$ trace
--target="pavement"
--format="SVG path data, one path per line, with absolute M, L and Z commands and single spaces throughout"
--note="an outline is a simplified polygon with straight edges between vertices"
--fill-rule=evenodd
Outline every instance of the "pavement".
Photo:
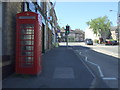
M 42 57 L 42 72 L 38 75 L 18 75 L 14 73 L 14 74 L 10 76 L 3 80 L 2 84 L 2 88 L 91 88 L 92 85 L 93 87 L 93 82 L 95 78 L 92 74 L 80 59 L 71 48 L 71 47 L 59 46 L 61 47 L 55 48 L 45 53 Z
M 103 53 L 117 58 L 120 58 L 119 54 L 118 53 L 120 53 L 119 51 L 120 51 L 120 48 L 118 48 L 119 46 L 118 45 L 115 45 L 115 46 L 110 46 L 108 45 L 107 47 L 105 44 L 97 44 L 97 43 L 94 43 L 93 45 L 87 45 L 84 42 L 80 42 L 80 43 L 79 42 L 69 42 L 69 44 L 68 44 L 69 46 L 83 46 L 83 47 L 88 47 L 94 50 L 95 51 L 97 52 Z M 111 49 L 111 48 L 115 48 L 116 51 L 118 52 L 109 51 L 109 49 Z M 62 42 L 59 44 L 63 46 L 67 44 L 65 42 Z M 108 49 L 108 50 L 105 50 Z M 96 48 L 96 47 L 98 47 Z M 116 48 L 117 47 L 117 48 Z M 119 49 L 119 50 L 118 50 Z

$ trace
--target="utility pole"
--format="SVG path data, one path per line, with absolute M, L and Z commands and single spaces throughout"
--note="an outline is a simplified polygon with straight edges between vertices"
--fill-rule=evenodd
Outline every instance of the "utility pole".
M 119 33 L 120 27 L 120 0 L 118 3 L 118 11 L 112 10 L 108 10 L 111 12 L 116 12 L 117 14 L 117 29 L 116 33 L 117 31 L 116 36 L 117 38 L 115 39 L 117 39 L 119 44 L 120 44 L 119 39 L 120 41 L 120 31 Z

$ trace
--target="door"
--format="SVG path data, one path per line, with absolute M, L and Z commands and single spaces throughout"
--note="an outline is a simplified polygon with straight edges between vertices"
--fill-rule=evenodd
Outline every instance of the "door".
M 21 31 L 20 35 L 21 33 L 20 38 L 20 67 L 29 67 L 30 68 L 31 67 L 32 69 L 34 62 L 34 24 L 21 24 L 20 27 L 20 33 Z
M 44 28 L 45 26 L 42 22 L 42 53 L 46 52 L 45 51 L 45 45 L 44 47 L 45 39 L 45 33 Z

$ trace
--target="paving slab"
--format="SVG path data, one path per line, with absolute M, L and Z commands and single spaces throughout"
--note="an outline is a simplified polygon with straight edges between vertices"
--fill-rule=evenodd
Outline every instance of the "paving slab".
M 2 86 L 3 84 L 3 88 L 87 88 L 91 87 L 92 82 L 94 78 L 91 73 L 90 73 L 86 67 L 73 51 L 72 49 L 68 49 L 68 48 L 64 46 L 60 46 L 62 47 L 55 48 L 45 53 L 42 57 L 42 70 L 41 74 L 37 76 L 33 76 L 31 75 L 27 77 L 25 77 L 17 76 L 13 75 L 9 77 L 4 80 L 3 81 Z

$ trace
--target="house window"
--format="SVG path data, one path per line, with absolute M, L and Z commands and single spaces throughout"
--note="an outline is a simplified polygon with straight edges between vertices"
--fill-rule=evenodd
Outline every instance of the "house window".
M 27 9 L 28 6 L 27 5 L 29 4 L 25 3 L 24 4 L 24 11 L 28 11 L 28 7 Z
M 35 12 L 36 12 L 35 5 L 31 2 L 29 2 L 29 7 L 30 11 Z
M 26 11 L 30 11 L 29 7 L 29 3 L 27 2 L 25 2 L 24 5 L 24 9 L 22 10 Z

